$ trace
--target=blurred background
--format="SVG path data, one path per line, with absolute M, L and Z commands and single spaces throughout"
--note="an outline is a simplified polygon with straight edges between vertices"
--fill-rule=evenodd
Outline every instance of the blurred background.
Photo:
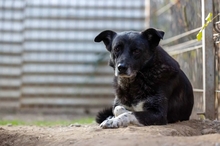
M 195 104 L 192 117 L 198 119 L 197 113 L 203 112 L 203 89 L 202 64 L 202 42 L 196 40 L 196 36 L 202 24 L 201 19 L 201 0 L 107 0 L 12 0 L 0 0 L 0 114 L 0 119 L 7 118 L 14 118 L 10 114 L 16 114 L 21 116 L 28 113 L 34 118 L 40 115 L 46 115 L 56 114 L 67 115 L 71 118 L 78 116 L 92 116 L 104 107 L 111 105 L 114 98 L 112 84 L 113 72 L 112 68 L 107 65 L 109 55 L 102 43 L 93 43 L 94 37 L 103 30 L 110 29 L 118 32 L 130 30 L 141 31 L 149 27 L 154 27 L 165 31 L 165 38 L 160 42 L 164 47 L 179 63 L 193 85 L 195 97 Z M 214 0 L 213 16 L 218 14 L 220 9 L 219 0 Z M 218 81 L 218 57 L 216 58 L 216 90 L 219 90 Z M 216 96 L 216 110 L 219 110 L 220 97 Z M 218 39 L 216 39 L 216 55 L 218 56 L 218 48 L 219 46 Z M 218 16 L 213 23 L 218 26 L 219 18 Z

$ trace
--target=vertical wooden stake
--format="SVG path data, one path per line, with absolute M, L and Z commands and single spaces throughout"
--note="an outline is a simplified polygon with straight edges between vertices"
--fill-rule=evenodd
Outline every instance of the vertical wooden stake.
M 205 112 L 206 119 L 207 118 L 211 120 L 212 120 L 216 118 L 215 111 L 215 74 L 214 76 L 215 68 L 214 64 L 215 60 L 214 48 L 213 33 L 213 23 L 211 22 L 205 29 L 203 32 L 202 44 L 203 46 L 203 89 L 204 91 L 203 96 L 203 100 Z M 211 0 L 201 0 L 202 4 L 202 25 L 206 24 L 205 23 L 205 19 L 208 14 L 213 12 L 213 1 Z

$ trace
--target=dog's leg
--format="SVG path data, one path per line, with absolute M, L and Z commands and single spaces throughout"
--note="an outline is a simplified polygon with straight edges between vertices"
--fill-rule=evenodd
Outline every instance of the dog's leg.
M 133 113 L 134 112 L 127 111 L 126 109 L 126 112 L 121 114 L 116 117 L 112 117 L 114 118 L 107 119 L 100 124 L 100 127 L 105 128 L 111 128 L 126 127 L 130 124 L 139 125 L 137 126 L 142 126 L 144 125 L 140 124 Z

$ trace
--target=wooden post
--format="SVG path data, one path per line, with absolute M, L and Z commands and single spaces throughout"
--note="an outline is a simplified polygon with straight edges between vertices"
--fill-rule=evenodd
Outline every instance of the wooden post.
M 205 29 L 203 32 L 202 44 L 203 46 L 203 91 L 204 89 L 203 96 L 203 100 L 205 112 L 205 117 L 211 120 L 212 120 L 216 118 L 215 109 L 215 74 L 214 76 L 215 68 L 214 64 L 215 60 L 214 48 L 213 33 L 213 23 L 211 22 Z M 213 1 L 211 0 L 201 0 L 202 4 L 202 25 L 204 25 L 206 16 L 211 12 L 213 12 Z
M 150 0 L 145 0 L 145 28 L 149 28 L 150 26 L 150 12 L 151 14 L 150 5 Z

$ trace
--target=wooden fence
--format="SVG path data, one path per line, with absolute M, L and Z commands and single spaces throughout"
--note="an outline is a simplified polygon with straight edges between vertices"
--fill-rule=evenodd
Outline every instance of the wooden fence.
M 203 38 L 200 42 L 196 40 L 196 35 L 201 28 L 201 26 L 205 24 L 205 19 L 207 15 L 211 12 L 215 16 L 219 14 L 220 5 L 218 0 L 211 0 L 192 1 L 188 0 L 174 1 L 165 0 L 161 1 L 157 0 L 155 1 L 151 1 L 151 6 L 153 6 L 153 11 L 151 11 L 151 26 L 155 26 L 161 28 L 166 31 L 169 37 L 162 42 L 166 49 L 179 63 L 181 67 L 184 71 L 190 80 L 192 84 L 194 89 L 194 93 L 195 101 L 193 112 L 193 117 L 197 117 L 197 115 L 205 115 L 206 118 L 213 119 L 220 117 L 220 113 L 219 109 L 220 105 L 219 90 L 219 57 L 218 53 L 219 41 L 219 30 L 212 31 L 219 26 L 219 15 L 214 21 L 214 23 L 210 23 L 208 27 L 204 30 L 203 34 Z M 214 42 L 213 37 L 216 37 L 215 41 Z
M 114 97 L 111 83 L 113 72 L 111 68 L 107 66 L 108 54 L 102 43 L 98 44 L 93 42 L 94 37 L 101 31 L 107 29 L 112 29 L 116 31 L 135 30 L 141 31 L 150 25 L 165 30 L 166 34 L 165 40 L 160 42 L 164 47 L 178 62 L 192 83 L 194 88 L 195 102 L 193 117 L 196 117 L 198 113 L 206 114 L 207 117 L 213 119 L 216 114 L 220 98 L 216 96 L 210 99 L 208 98 L 208 90 L 218 93 L 216 88 L 216 92 L 206 85 L 213 84 L 218 80 L 213 79 L 211 83 L 205 82 L 210 80 L 210 76 L 203 76 L 203 71 L 209 67 L 213 67 L 214 63 L 210 65 L 202 61 L 204 60 L 205 48 L 204 42 L 198 42 L 195 37 L 200 28 L 205 15 L 214 8 L 202 9 L 207 11 L 202 15 L 201 1 L 196 1 L 184 0 L 180 1 L 158 0 L 151 1 L 147 0 L 117 0 L 88 0 L 73 1 L 67 0 L 0 0 L 0 108 L 7 109 L 26 110 L 38 110 L 51 111 L 51 109 L 58 111 L 83 112 L 92 112 L 103 107 L 110 105 Z M 213 98 L 215 101 L 213 108 Z M 203 1 L 209 3 L 209 1 L 205 0 Z M 217 0 L 213 1 L 217 4 Z
M 62 108 L 77 111 L 88 111 L 109 105 L 114 97 L 112 86 L 112 75 L 113 70 L 107 66 L 108 54 L 102 43 L 98 44 L 93 42 L 94 37 L 100 32 L 106 29 L 112 29 L 116 31 L 133 30 L 143 30 L 145 27 L 145 0 L 138 0 L 134 2 L 131 0 L 117 0 L 100 1 L 94 0 L 85 0 L 75 1 L 65 0 L 59 1 L 43 0 L 0 0 L 0 108 L 31 109 L 37 108 L 40 110 L 44 108 Z

